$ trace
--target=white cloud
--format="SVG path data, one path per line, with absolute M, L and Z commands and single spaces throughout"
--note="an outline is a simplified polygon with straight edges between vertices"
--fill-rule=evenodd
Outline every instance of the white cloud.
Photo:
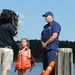
M 25 15 L 18 13 L 16 14 L 19 15 L 19 25 L 24 25 L 24 20 L 22 19 L 25 19 Z
M 24 22 L 20 20 L 19 21 L 19 25 L 24 25 Z
M 23 18 L 24 20 L 25 16 L 25 15 L 18 13 L 17 13 L 19 16 L 19 18 Z

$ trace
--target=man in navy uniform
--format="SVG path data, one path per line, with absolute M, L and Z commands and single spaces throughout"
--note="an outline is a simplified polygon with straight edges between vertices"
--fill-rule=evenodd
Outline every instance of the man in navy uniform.
M 43 70 L 40 75 L 43 75 L 46 70 L 46 69 L 51 62 L 54 61 L 55 61 L 55 54 L 57 50 L 57 49 L 59 46 L 59 40 L 58 40 L 61 29 L 61 27 L 55 20 L 54 22 L 54 17 L 52 12 L 49 11 L 47 12 L 41 16 L 46 18 L 45 19 L 47 23 L 43 28 L 42 32 L 41 33 L 41 41 L 43 52 Z M 51 72 L 53 69 L 51 66 L 50 68 Z M 54 65 L 55 65 L 55 64 L 54 63 Z

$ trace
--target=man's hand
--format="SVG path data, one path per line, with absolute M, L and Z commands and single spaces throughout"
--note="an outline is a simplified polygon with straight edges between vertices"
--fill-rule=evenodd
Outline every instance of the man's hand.
M 42 47 L 45 48 L 47 47 L 47 44 L 43 42 L 42 43 Z

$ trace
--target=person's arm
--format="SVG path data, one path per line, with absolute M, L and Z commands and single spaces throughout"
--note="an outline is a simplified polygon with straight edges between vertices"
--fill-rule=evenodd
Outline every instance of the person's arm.
M 46 43 L 47 45 L 51 43 L 52 42 L 57 38 L 58 34 L 57 32 L 54 32 L 50 38 L 50 39 L 46 41 Z
M 31 58 L 31 51 L 32 50 L 28 49 L 28 54 L 24 55 L 27 56 L 29 58 Z
M 23 50 L 19 50 L 18 54 L 22 54 L 24 51 Z
M 44 45 L 42 34 L 41 37 L 41 42 L 43 48 L 43 43 Z
M 18 36 L 18 32 L 17 34 L 13 37 L 17 37 Z
M 18 30 L 14 28 L 12 24 L 9 23 L 9 30 L 12 36 L 13 36 L 17 37 L 18 35 Z
M 42 42 L 42 47 L 45 48 L 46 48 L 48 44 L 49 44 L 55 40 L 57 38 L 58 34 L 57 32 L 54 32 L 50 38 L 48 38 L 50 39 L 45 42 L 46 43 Z
M 55 26 L 54 24 L 53 31 L 52 35 L 49 40 L 46 41 L 46 43 L 47 45 L 54 41 L 58 36 L 61 30 L 61 28 L 59 24 L 57 22 Z
M 41 34 L 41 44 L 43 41 L 42 35 Z

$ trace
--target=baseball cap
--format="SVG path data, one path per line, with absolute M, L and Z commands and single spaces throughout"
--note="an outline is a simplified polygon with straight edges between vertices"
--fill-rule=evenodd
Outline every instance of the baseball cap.
M 50 15 L 51 16 L 53 16 L 53 13 L 48 11 L 46 13 L 42 15 L 42 17 L 46 17 Z

